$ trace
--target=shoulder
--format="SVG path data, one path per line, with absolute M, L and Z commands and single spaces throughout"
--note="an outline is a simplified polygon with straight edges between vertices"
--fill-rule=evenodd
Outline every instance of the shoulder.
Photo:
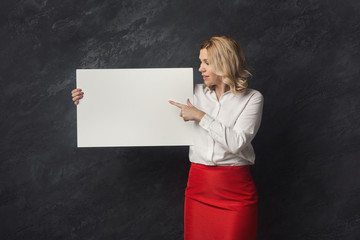
M 198 90 L 203 90 L 203 84 L 195 84 L 195 88 L 194 86 L 195 90 L 200 91 Z
M 194 93 L 195 95 L 204 94 L 206 90 L 206 87 L 205 89 L 203 84 L 195 84 L 194 91 Z
M 238 101 L 242 102 L 246 102 L 248 104 L 254 104 L 263 103 L 264 99 L 263 95 L 260 92 L 260 91 L 250 88 L 248 88 L 243 92 L 236 95 Z
M 250 88 L 247 88 L 244 93 L 249 99 L 255 99 L 263 101 L 264 98 L 260 91 Z

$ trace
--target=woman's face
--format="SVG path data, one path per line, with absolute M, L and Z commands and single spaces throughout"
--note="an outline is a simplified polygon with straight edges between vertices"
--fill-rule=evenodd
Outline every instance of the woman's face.
M 201 49 L 200 52 L 199 58 L 201 62 L 199 70 L 201 73 L 203 77 L 204 83 L 207 86 L 212 86 L 222 84 L 221 77 L 217 76 L 212 70 L 213 64 L 212 65 L 208 58 L 207 49 Z

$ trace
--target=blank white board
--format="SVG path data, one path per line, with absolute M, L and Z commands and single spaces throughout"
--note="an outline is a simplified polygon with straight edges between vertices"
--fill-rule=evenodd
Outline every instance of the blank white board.
M 193 97 L 193 68 L 150 68 L 148 69 L 76 69 L 76 80 L 77 88 L 82 88 L 84 95 L 77 107 L 77 139 L 78 147 L 104 147 L 127 146 L 159 146 L 182 145 L 193 145 L 193 121 L 185 122 L 179 115 L 181 110 L 167 101 L 171 100 L 185 104 L 188 97 L 192 103 Z

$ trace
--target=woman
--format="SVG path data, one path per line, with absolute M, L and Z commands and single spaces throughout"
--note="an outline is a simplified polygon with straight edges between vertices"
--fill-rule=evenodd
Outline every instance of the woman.
M 260 92 L 247 87 L 250 74 L 247 68 L 244 54 L 239 44 L 232 38 L 225 36 L 215 36 L 202 43 L 199 56 L 201 63 L 199 70 L 203 76 L 204 84 L 196 84 L 194 94 L 194 104 L 192 105 L 188 98 L 186 105 L 172 101 L 168 101 L 181 109 L 180 116 L 186 121 L 195 120 L 195 138 L 194 145 L 189 148 L 189 157 L 191 164 L 187 186 L 185 193 L 184 236 L 185 240 L 255 240 L 257 228 L 257 206 L 258 198 L 256 188 L 251 176 L 249 165 L 254 164 L 255 156 L 251 143 L 260 126 L 263 104 L 263 97 Z M 78 104 L 83 95 L 82 89 L 73 89 L 72 94 L 74 103 Z

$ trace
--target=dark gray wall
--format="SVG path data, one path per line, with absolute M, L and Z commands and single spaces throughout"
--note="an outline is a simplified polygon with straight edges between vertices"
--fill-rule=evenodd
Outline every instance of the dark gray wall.
M 359 64 L 360 60 L 360 4 L 359 0 L 285 1 L 219 1 L 157 0 L 153 1 L 37 0 L 2 0 L 0 7 L 0 107 L 1 154 L 0 171 L 0 239 L 183 239 L 183 203 L 189 165 L 186 147 L 76 148 L 76 108 L 71 101 L 70 92 L 75 86 L 75 68 L 194 67 L 195 82 L 202 81 L 197 73 L 199 43 L 215 34 L 227 34 L 235 38 L 242 44 L 254 74 L 250 87 L 260 90 L 265 98 L 264 114 L 261 128 L 253 143 L 258 157 L 252 171 L 260 195 L 258 240 L 297 240 L 360 239 L 360 181 L 358 176 L 360 167 L 360 100 Z

